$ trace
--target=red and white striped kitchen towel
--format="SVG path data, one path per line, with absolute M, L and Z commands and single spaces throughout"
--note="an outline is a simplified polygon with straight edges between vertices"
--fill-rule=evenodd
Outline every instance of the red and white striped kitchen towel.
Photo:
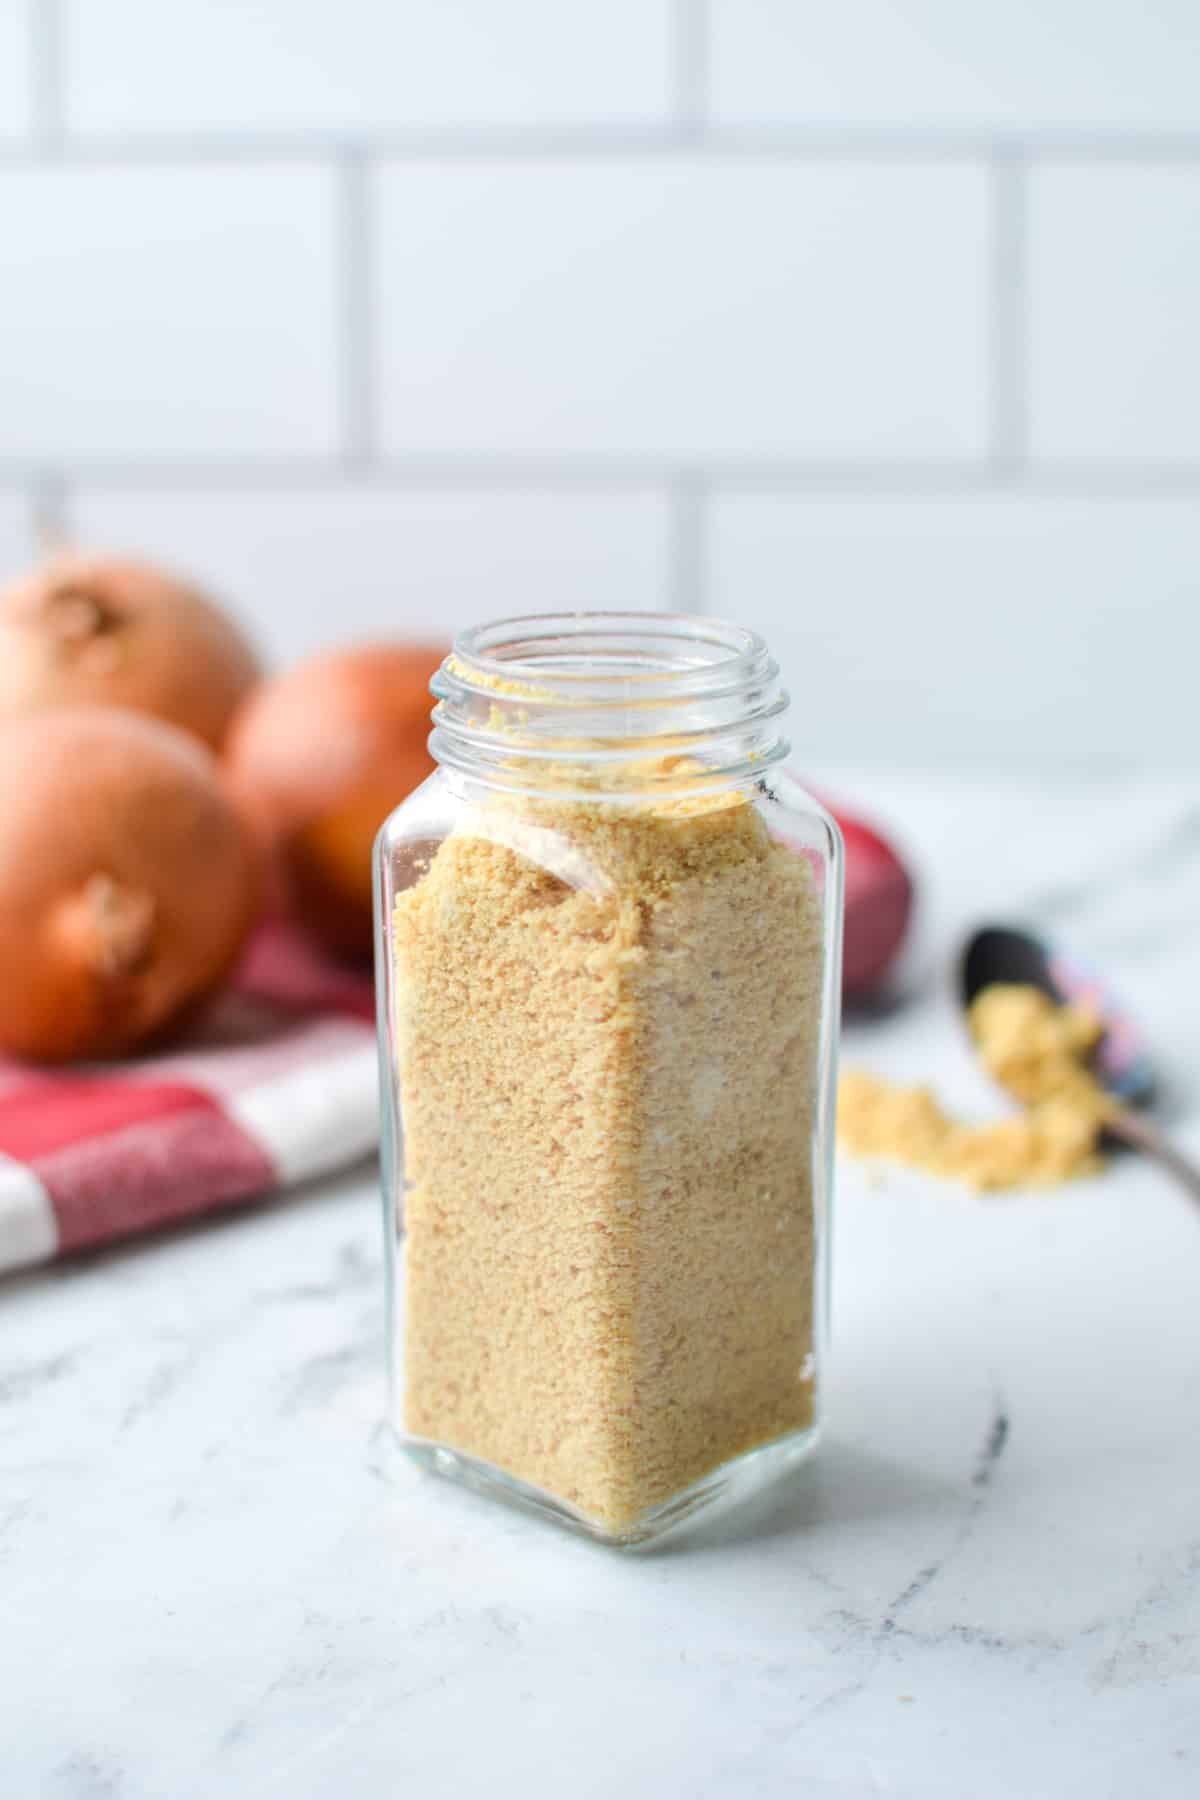
M 371 981 L 326 962 L 292 927 L 270 922 L 256 934 L 233 982 L 181 1041 L 135 1061 L 55 1070 L 0 1060 L 0 1273 L 228 1206 L 352 1163 L 375 1147 L 378 1135 L 377 1069 Z

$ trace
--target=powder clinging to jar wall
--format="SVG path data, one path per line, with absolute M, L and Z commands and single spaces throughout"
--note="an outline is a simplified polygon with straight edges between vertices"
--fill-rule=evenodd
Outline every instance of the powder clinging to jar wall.
M 669 799 L 604 802 L 497 796 L 471 814 L 436 850 L 423 877 L 396 900 L 397 1032 L 407 1162 L 405 1429 L 484 1459 L 617 1532 L 733 1456 L 811 1424 L 814 1228 L 812 1150 L 823 962 L 821 905 L 806 858 L 773 841 L 756 811 L 739 793 L 725 790 Z

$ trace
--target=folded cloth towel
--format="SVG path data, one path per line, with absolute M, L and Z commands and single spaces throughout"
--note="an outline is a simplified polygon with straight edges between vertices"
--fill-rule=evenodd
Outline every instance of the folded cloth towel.
M 223 1208 L 352 1163 L 375 1148 L 378 1138 L 377 1072 L 371 979 L 328 963 L 293 927 L 272 921 L 259 929 L 231 984 L 177 1040 L 135 1060 L 57 1070 L 0 1059 L 0 1272 Z

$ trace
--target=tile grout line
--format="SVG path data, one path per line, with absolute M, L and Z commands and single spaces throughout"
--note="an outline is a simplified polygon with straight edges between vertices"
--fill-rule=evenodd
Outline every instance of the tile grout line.
M 680 472 L 671 480 L 669 491 L 670 520 L 667 595 L 668 606 L 671 611 L 695 614 L 706 614 L 709 606 L 707 555 L 707 482 L 694 473 Z
M 0 490 L 34 492 L 43 482 L 69 491 L 75 484 L 121 491 L 137 488 L 166 493 L 296 489 L 344 492 L 407 489 L 640 492 L 665 489 L 711 496 L 712 492 L 850 496 L 915 496 L 950 500 L 1016 496 L 1032 500 L 1194 498 L 1200 491 L 1200 462 L 1103 464 L 1046 461 L 999 470 L 992 462 L 954 464 L 710 458 L 683 465 L 676 459 L 631 456 L 612 460 L 497 456 L 374 456 L 358 464 L 344 456 L 174 459 L 165 456 L 140 458 L 66 457 L 49 466 L 31 458 L 0 458 Z
M 991 162 L 991 217 L 992 227 L 989 344 L 990 416 L 990 461 L 994 475 L 1010 482 L 1029 467 L 1029 353 L 1028 164 L 1021 151 L 998 150 Z
M 340 246 L 339 269 L 340 291 L 340 336 L 338 361 L 344 462 L 349 468 L 362 469 L 372 462 L 376 445 L 373 373 L 376 343 L 371 247 L 370 176 L 367 154 L 360 146 L 344 147 L 337 164 Z
M 34 552 L 40 558 L 71 547 L 71 537 L 67 485 L 61 471 L 47 467 L 38 473 L 29 484 L 28 495 Z
M 677 139 L 681 146 L 694 146 L 705 136 L 709 104 L 711 23 L 710 0 L 674 0 L 671 24 L 674 41 L 674 110 Z
M 734 126 L 707 120 L 707 47 L 701 12 L 699 28 L 678 30 L 674 70 L 675 118 L 645 127 L 616 124 L 555 128 L 429 127 L 355 134 L 354 148 L 364 156 L 401 161 L 472 159 L 527 161 L 558 158 L 606 158 L 690 154 L 698 160 L 897 161 L 932 164 L 982 162 L 1001 157 L 1099 165 L 1124 162 L 1158 164 L 1200 162 L 1200 134 L 997 132 L 916 127 Z M 17 144 L 0 148 L 0 169 L 36 166 L 50 155 L 81 167 L 133 166 L 151 163 L 320 162 L 347 153 L 347 134 L 319 129 L 306 132 L 205 131 L 78 135 L 66 132 L 63 115 L 61 46 L 57 29 L 57 0 L 45 0 L 46 12 L 38 11 L 36 82 L 40 128 L 33 149 Z M 707 0 L 676 0 L 677 18 L 687 18 Z
M 62 155 L 64 147 L 63 40 L 61 0 L 29 0 L 32 53 L 32 89 L 35 143 L 38 159 L 56 159 Z

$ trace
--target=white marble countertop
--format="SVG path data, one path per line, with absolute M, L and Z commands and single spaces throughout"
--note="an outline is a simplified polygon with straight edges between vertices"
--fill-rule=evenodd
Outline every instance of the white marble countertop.
M 719 1796 L 902 1796 L 917 1800 L 1174 1800 L 1200 1793 L 1200 1221 L 1158 1172 L 1130 1158 L 1067 1192 L 981 1201 L 919 1179 L 839 1170 L 832 1416 L 818 1457 L 757 1510 L 638 1558 L 603 1551 L 415 1473 L 385 1476 L 368 1446 L 381 1405 L 381 1286 L 377 1205 L 370 1171 L 235 1218 L 16 1279 L 0 1288 L 0 1791 L 6 1800 L 159 1800 L 561 1794 L 665 1800 Z M 1168 1116 L 1182 1142 L 1200 1152 L 1200 805 L 1185 784 L 842 777 L 903 824 L 932 894 L 912 978 L 917 997 L 890 1017 L 848 1026 L 846 1056 L 933 1079 L 963 1105 L 995 1104 L 970 1069 L 928 946 L 948 947 L 967 920 L 1039 908 L 1109 966 L 1161 1049 Z

